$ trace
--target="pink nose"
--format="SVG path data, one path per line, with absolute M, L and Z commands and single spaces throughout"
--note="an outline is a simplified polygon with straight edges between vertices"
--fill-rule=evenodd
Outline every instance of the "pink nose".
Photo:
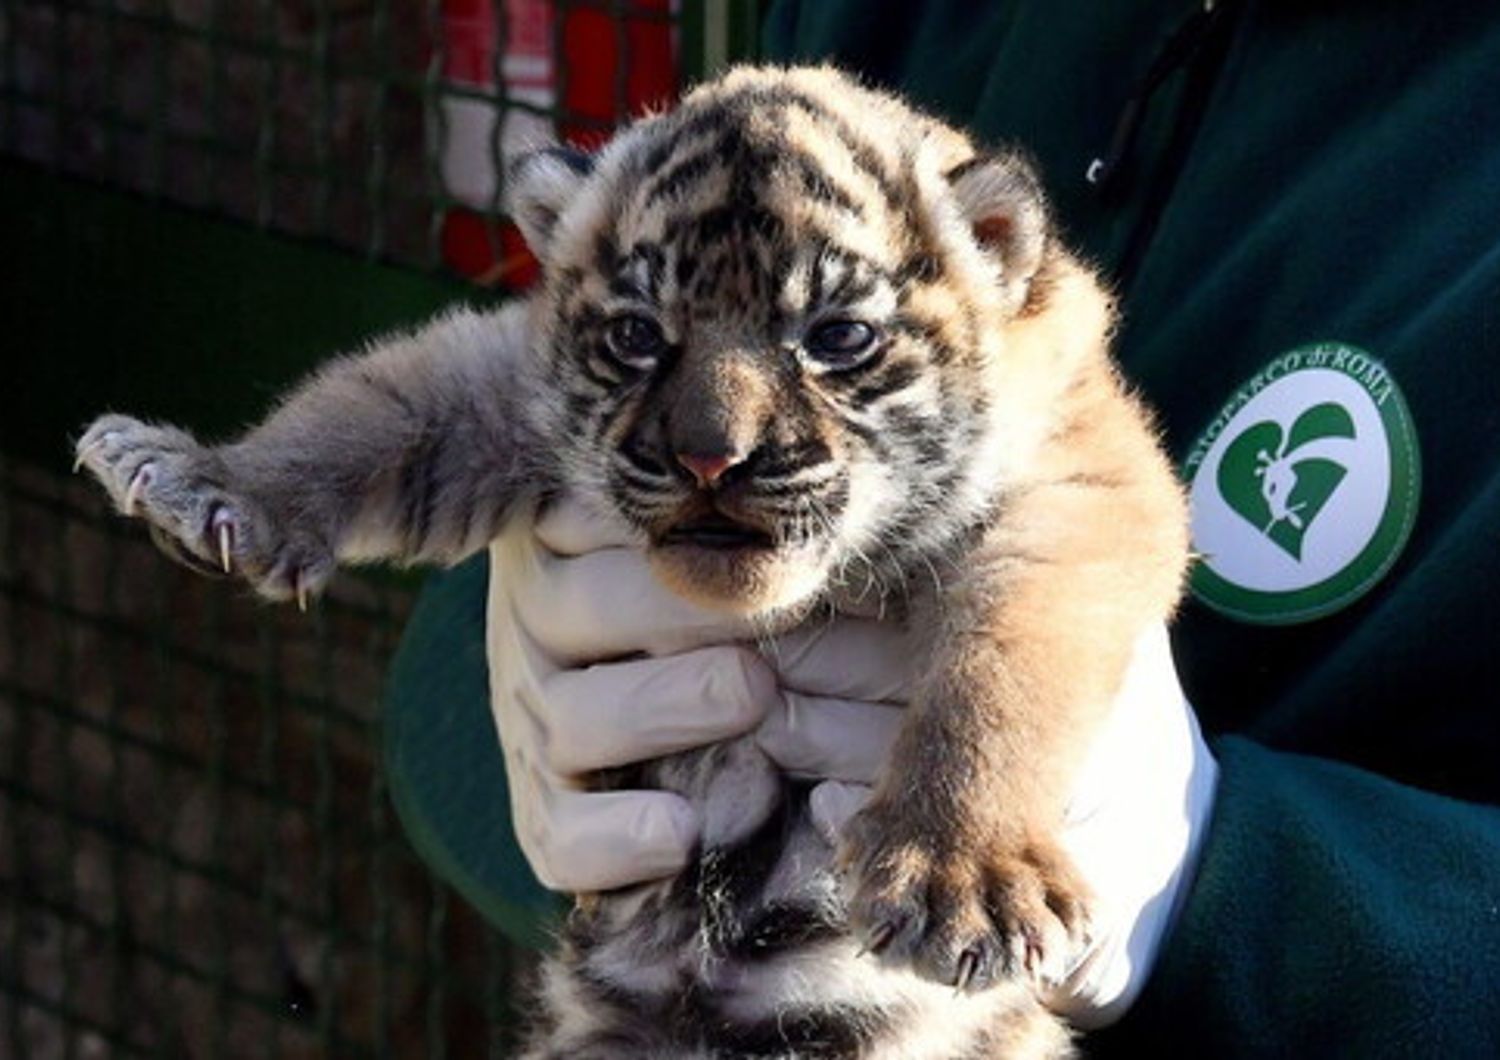
M 677 461 L 693 476 L 700 488 L 709 488 L 715 485 L 726 471 L 741 462 L 740 458 L 734 455 L 725 453 L 707 454 L 680 453 L 676 455 Z

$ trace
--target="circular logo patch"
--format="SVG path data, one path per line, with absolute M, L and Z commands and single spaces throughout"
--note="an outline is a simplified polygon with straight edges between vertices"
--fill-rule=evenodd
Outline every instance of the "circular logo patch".
M 1372 588 L 1393 564 L 1407 540 L 1417 512 L 1420 474 L 1417 442 L 1403 397 L 1384 365 L 1364 351 L 1340 342 L 1305 346 L 1279 356 L 1237 390 L 1190 451 L 1183 468 L 1190 490 L 1193 544 L 1200 557 L 1190 581 L 1195 596 L 1214 609 L 1248 623 L 1283 624 L 1311 620 L 1341 609 Z

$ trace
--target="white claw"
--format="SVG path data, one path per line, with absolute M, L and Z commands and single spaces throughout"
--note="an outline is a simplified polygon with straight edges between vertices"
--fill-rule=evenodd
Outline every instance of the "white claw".
M 228 574 L 232 572 L 230 551 L 231 537 L 231 530 L 228 522 L 221 522 L 217 528 L 217 534 L 221 564 L 224 573 Z
M 102 446 L 104 439 L 100 437 L 87 445 L 77 450 L 74 462 L 72 468 L 73 473 L 77 473 L 83 466 L 89 456 L 96 450 Z
M 149 464 L 138 469 L 130 481 L 124 501 L 123 511 L 126 516 L 134 516 L 141 491 L 150 480 Z
M 299 577 L 296 584 L 296 597 L 298 608 L 302 613 L 306 613 L 308 609 L 307 596 L 306 588 L 301 582 Z

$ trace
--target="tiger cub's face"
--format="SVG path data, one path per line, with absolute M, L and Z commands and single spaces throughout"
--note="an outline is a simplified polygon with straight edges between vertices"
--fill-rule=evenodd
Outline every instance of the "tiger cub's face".
M 552 148 L 519 158 L 510 177 L 512 211 L 544 264 L 544 287 L 533 305 L 549 378 L 548 436 L 558 439 L 568 485 L 617 512 L 645 536 L 656 571 L 677 591 L 703 602 L 752 614 L 794 606 L 837 581 L 857 585 L 906 567 L 979 520 L 996 494 L 1021 412 L 1008 393 L 1006 328 L 1027 313 L 1028 290 L 1048 249 L 1045 211 L 1032 174 L 1015 156 L 980 155 L 963 135 L 829 69 L 740 69 L 691 93 L 676 111 L 631 125 L 594 158 Z

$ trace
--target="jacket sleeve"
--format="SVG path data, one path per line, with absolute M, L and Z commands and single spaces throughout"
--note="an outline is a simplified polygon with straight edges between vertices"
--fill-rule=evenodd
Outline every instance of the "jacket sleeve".
M 1461 802 L 1403 786 L 1343 764 L 1271 750 L 1234 736 L 1214 746 L 1222 766 L 1218 801 L 1193 887 L 1144 994 L 1120 1024 L 1089 1042 L 1091 1055 L 1133 1055 L 1165 1045 L 1182 1055 L 1500 1056 L 1500 852 L 1500 809 Z

